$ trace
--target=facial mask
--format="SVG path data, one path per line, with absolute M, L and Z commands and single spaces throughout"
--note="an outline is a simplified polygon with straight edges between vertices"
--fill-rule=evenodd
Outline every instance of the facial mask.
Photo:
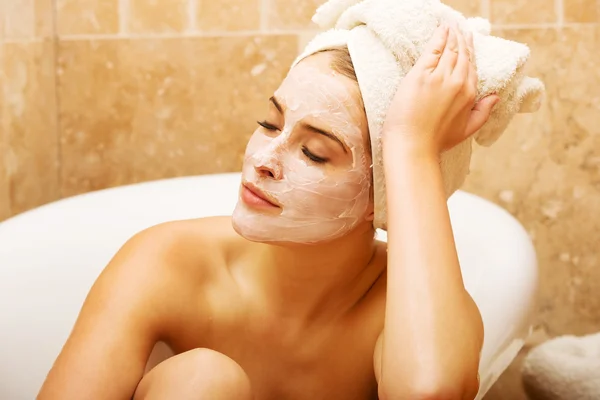
M 366 129 L 366 122 L 359 95 L 346 80 L 330 70 L 328 56 L 320 55 L 322 65 L 318 68 L 313 60 L 306 60 L 293 68 L 275 95 L 284 108 L 284 115 L 277 117 L 281 131 L 270 131 L 260 128 L 253 134 L 247 146 L 242 174 L 242 179 L 261 191 L 281 207 L 267 210 L 256 209 L 240 199 L 233 213 L 233 225 L 237 232 L 249 240 L 263 242 L 316 243 L 335 239 L 347 233 L 367 217 L 371 188 L 370 155 L 361 129 Z M 326 137 L 303 128 L 303 122 L 334 134 L 345 145 L 346 153 L 339 144 Z M 321 164 L 314 162 L 303 153 L 305 148 L 317 155 L 326 154 L 335 156 L 328 162 Z

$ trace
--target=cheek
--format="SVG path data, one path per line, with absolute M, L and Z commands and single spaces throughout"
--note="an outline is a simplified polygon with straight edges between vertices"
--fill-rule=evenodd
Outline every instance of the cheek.
M 363 168 L 330 174 L 323 173 L 319 168 L 305 165 L 304 168 L 288 175 L 289 191 L 283 196 L 288 198 L 282 200 L 298 211 L 318 215 L 333 217 L 338 217 L 350 213 L 359 212 L 365 209 L 369 200 L 370 186 L 370 180 Z

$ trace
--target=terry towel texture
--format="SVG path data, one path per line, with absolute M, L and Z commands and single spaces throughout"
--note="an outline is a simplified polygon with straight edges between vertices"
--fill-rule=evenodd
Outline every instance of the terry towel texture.
M 522 371 L 522 380 L 528 396 L 532 400 L 600 400 L 600 332 L 582 337 L 570 336 L 563 336 L 548 341 L 531 350 L 525 359 Z
M 437 27 L 443 22 L 456 22 L 461 30 L 473 32 L 476 64 L 479 78 L 478 87 L 478 99 L 493 93 L 499 94 L 501 101 L 496 106 L 489 120 L 474 137 L 478 144 L 488 146 L 494 143 L 503 132 L 515 114 L 535 111 L 539 108 L 545 88 L 540 80 L 524 76 L 523 69 L 530 52 L 526 45 L 490 35 L 490 22 L 481 18 L 466 18 L 460 13 L 436 0 L 330 0 L 318 8 L 312 20 L 325 30 L 314 38 L 296 60 L 294 65 L 313 53 L 341 46 L 347 46 L 354 65 L 367 116 L 373 152 L 373 176 L 375 211 L 375 228 L 386 229 L 387 214 L 381 143 L 380 139 L 385 118 L 389 105 L 401 80 L 414 65 Z M 446 193 L 448 197 L 461 186 L 468 173 L 471 154 L 471 140 L 467 140 L 442 155 L 442 169 Z

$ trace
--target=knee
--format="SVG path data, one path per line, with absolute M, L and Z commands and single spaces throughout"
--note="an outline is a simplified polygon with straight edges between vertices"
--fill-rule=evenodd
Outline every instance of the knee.
M 236 391 L 234 398 L 246 399 L 251 397 L 250 381 L 247 375 L 240 365 L 232 359 L 221 353 L 205 348 L 198 348 L 185 353 L 189 358 L 190 367 L 196 370 L 195 374 L 197 380 L 203 384 L 208 382 L 213 386 L 218 386 L 221 393 L 226 389 L 232 389 Z
M 218 352 L 202 348 L 192 350 L 170 358 L 158 365 L 143 378 L 136 392 L 135 400 L 142 399 L 148 400 L 166 398 L 191 399 L 224 399 L 248 400 L 252 399 L 250 380 L 240 365 L 230 358 Z

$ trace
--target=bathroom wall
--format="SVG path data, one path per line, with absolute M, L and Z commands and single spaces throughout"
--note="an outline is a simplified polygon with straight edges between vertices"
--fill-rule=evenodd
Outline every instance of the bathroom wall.
M 542 78 L 547 86 L 547 99 L 540 112 L 532 116 L 519 116 L 500 142 L 488 149 L 479 149 L 475 155 L 472 174 L 466 188 L 498 202 L 522 221 L 535 240 L 542 269 L 540 320 L 545 330 L 552 335 L 564 332 L 580 334 L 600 329 L 600 296 L 594 295 L 600 292 L 600 260 L 596 247 L 600 239 L 600 116 L 600 2 L 563 0 L 551 7 L 552 2 L 540 1 L 517 2 L 507 0 L 489 8 L 493 21 L 498 23 L 496 34 L 530 44 L 532 52 L 530 73 Z M 514 26 L 502 27 L 503 22 Z
M 0 220 L 31 208 L 59 198 L 58 175 L 58 142 L 55 73 L 55 48 L 52 0 L 3 0 L 0 6 L 0 87 Z
M 276 88 L 299 49 L 316 31 L 309 21 L 316 6 L 325 0 L 220 0 L 2 0 L 0 64 L 0 220 L 54 199 L 103 188 L 165 177 L 239 170 L 243 148 L 272 91 Z M 492 20 L 495 34 L 525 42 L 533 49 L 528 72 L 545 80 L 549 97 L 538 114 L 518 116 L 503 137 L 491 148 L 476 148 L 471 174 L 464 188 L 499 203 L 517 217 L 532 235 L 538 251 L 541 270 L 538 338 L 565 333 L 580 334 L 600 329 L 600 262 L 595 246 L 600 240 L 600 5 L 600 0 L 450 0 L 446 1 L 469 15 L 481 15 Z M 504 376 L 488 398 L 520 399 L 515 366 Z
M 0 158 L 0 221 L 8 217 L 10 211 L 9 206 L 8 185 L 5 164 Z M 4 96 L 4 75 L 2 72 L 2 68 L 0 68 L 0 156 L 4 157 L 7 151 L 5 127 Z M 0 66 L 2 66 L 4 61 L 4 24 L 3 9 L 4 5 L 0 3 Z
M 61 150 L 60 187 L 63 196 L 129 183 L 174 176 L 239 170 L 245 143 L 266 105 L 266 100 L 284 76 L 297 51 L 298 34 L 278 25 L 289 16 L 276 8 L 284 3 L 273 4 L 272 11 L 268 16 L 256 0 L 230 0 L 223 2 L 168 0 L 75 1 L 59 0 L 57 4 L 58 61 L 57 66 Z
M 492 0 L 483 2 L 481 12 L 492 19 L 495 34 L 529 44 L 532 52 L 528 74 L 541 77 L 547 87 L 547 98 L 538 114 L 518 116 L 503 137 L 490 148 L 478 148 L 474 155 L 471 174 L 464 189 L 488 198 L 504 207 L 522 222 L 534 240 L 540 263 L 540 293 L 537 331 L 533 338 L 532 345 L 556 335 L 592 333 L 600 329 L 600 254 L 597 249 L 600 237 L 600 0 Z M 526 400 L 521 388 L 519 370 L 521 356 L 486 396 L 486 400 Z

